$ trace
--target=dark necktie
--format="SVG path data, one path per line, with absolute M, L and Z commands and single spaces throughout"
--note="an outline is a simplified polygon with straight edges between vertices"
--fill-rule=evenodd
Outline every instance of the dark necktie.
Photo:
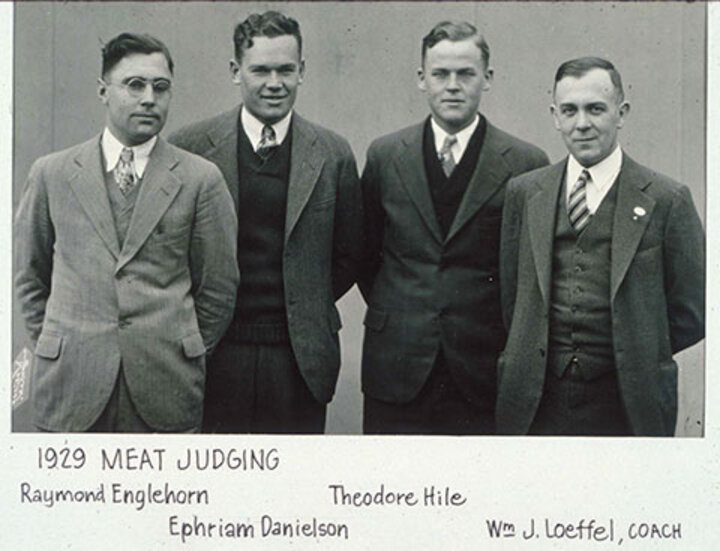
M 119 159 L 113 171 L 115 181 L 123 195 L 126 195 L 134 188 L 137 181 L 135 176 L 134 157 L 133 149 L 128 148 L 123 148 L 120 154 Z
M 451 148 L 457 143 L 457 137 L 453 135 L 448 135 L 445 139 L 442 147 L 438 154 L 444 173 L 449 178 L 455 168 L 456 164 Z
M 266 124 L 262 130 L 261 139 L 258 145 L 256 152 L 262 159 L 267 159 L 273 151 L 278 145 L 276 139 L 276 133 L 272 126 Z
M 568 202 L 568 214 L 570 222 L 573 228 L 579 233 L 584 229 L 590 220 L 591 214 L 587 206 L 586 189 L 587 184 L 591 179 L 590 173 L 586 170 L 583 170 L 572 188 Z

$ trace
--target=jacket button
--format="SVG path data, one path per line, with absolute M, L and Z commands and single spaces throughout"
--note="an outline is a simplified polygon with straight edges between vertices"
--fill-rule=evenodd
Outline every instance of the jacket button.
M 119 322 L 119 328 L 123 329 L 131 325 L 131 321 L 130 320 L 122 319 Z

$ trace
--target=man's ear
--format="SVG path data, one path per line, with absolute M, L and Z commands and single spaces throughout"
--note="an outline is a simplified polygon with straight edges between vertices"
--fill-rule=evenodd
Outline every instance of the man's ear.
M 623 102 L 619 107 L 619 113 L 620 117 L 617 126 L 618 129 L 623 127 L 625 121 L 625 117 L 629 114 L 630 110 L 630 104 L 627 102 Z
M 298 72 L 299 76 L 298 84 L 302 84 L 304 78 L 306 66 L 305 61 L 304 59 L 301 59 Z
M 492 67 L 488 67 L 484 73 L 484 79 L 485 81 L 482 90 L 485 92 L 489 91 L 492 85 L 494 77 L 494 70 Z
M 554 125 L 555 129 L 559 131 L 560 129 L 560 122 L 558 116 L 558 110 L 555 104 L 551 104 L 549 109 L 553 117 Z
M 237 85 L 241 84 L 242 80 L 240 72 L 240 64 L 234 57 L 229 62 L 229 70 L 231 75 L 231 79 L 234 84 Z
M 427 91 L 427 85 L 425 79 L 425 74 L 423 69 L 422 67 L 417 69 L 418 84 L 418 88 L 423 92 Z
M 98 81 L 97 95 L 103 105 L 106 105 L 108 101 L 108 86 L 102 78 L 98 78 L 97 83 Z

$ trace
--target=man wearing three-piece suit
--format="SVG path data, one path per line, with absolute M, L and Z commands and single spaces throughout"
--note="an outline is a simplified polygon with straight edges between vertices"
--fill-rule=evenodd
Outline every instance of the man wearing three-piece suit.
M 498 264 L 500 222 L 505 186 L 511 177 L 547 164 L 547 156 L 539 149 L 499 130 L 477 111 L 482 92 L 489 90 L 494 72 L 489 66 L 489 47 L 475 27 L 468 23 L 442 22 L 423 39 L 419 86 L 428 96 L 431 116 L 423 123 L 378 139 L 370 146 L 362 179 L 367 242 L 360 286 L 367 303 L 362 363 L 362 386 L 364 394 L 364 432 L 369 433 L 465 434 L 492 434 L 496 386 L 495 363 L 506 337 L 501 318 Z
M 238 279 L 234 240 L 227 235 L 237 224 L 228 190 L 218 169 L 207 161 L 170 145 L 157 136 L 165 122 L 171 97 L 173 63 L 166 46 L 152 36 L 123 33 L 103 47 L 103 68 L 97 92 L 106 109 L 106 127 L 102 134 L 82 144 L 38 159 L 31 169 L 16 217 L 16 291 L 36 360 L 32 384 L 36 427 L 46 431 L 195 432 L 201 425 L 205 375 L 205 356 L 216 344 L 230 320 Z
M 233 81 L 242 91 L 243 105 L 210 119 L 190 125 L 174 134 L 169 140 L 216 163 L 225 176 L 240 222 L 237 238 L 238 261 L 242 277 L 233 320 L 209 365 L 204 427 L 208 432 L 320 433 L 324 430 L 326 406 L 333 396 L 340 366 L 338 333 L 341 324 L 335 301 L 353 285 L 362 244 L 362 208 L 356 164 L 348 143 L 342 137 L 307 121 L 291 110 L 304 73 L 301 32 L 296 20 L 273 11 L 251 15 L 234 29 L 235 57 L 229 62 Z
M 508 341 L 498 366 L 497 424 L 499 433 L 551 435 L 618 435 L 673 436 L 676 424 L 678 369 L 672 355 L 699 341 L 704 335 L 704 233 L 688 188 L 632 160 L 618 145 L 617 135 L 629 110 L 618 71 L 610 62 L 597 58 L 579 58 L 562 64 L 556 74 L 551 111 L 570 155 L 558 164 L 517 177 L 508 186 L 502 225 L 501 274 L 503 314 L 509 330 Z

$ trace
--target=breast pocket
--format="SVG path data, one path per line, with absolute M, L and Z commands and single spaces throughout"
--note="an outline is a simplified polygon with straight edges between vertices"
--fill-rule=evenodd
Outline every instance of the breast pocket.
M 337 198 L 334 195 L 326 197 L 320 198 L 311 202 L 308 207 L 309 211 L 312 213 L 323 213 L 334 210 L 333 209 Z
M 162 218 L 156 226 L 151 234 L 151 238 L 157 241 L 171 241 L 183 238 L 189 235 L 192 227 L 191 219 L 182 218 L 173 216 L 167 217 L 168 216 Z

